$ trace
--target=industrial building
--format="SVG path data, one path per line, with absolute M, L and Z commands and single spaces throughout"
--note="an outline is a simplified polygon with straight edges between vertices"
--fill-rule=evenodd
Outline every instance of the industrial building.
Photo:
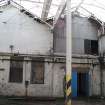
M 11 96 L 23 96 L 46 97 L 64 97 L 64 90 L 63 83 L 65 74 L 66 66 L 66 59 L 65 61 L 66 53 L 66 21 L 65 16 L 59 18 L 55 25 L 53 31 L 48 24 L 52 25 L 52 19 L 50 19 L 45 22 L 40 19 L 41 18 L 36 17 L 26 9 L 19 5 L 15 2 L 12 1 L 5 5 L 0 8 L 0 66 L 0 95 Z M 104 53 L 105 49 L 104 42 L 105 38 L 104 33 L 104 26 L 101 20 L 93 16 L 87 17 L 83 17 L 77 12 L 73 12 L 72 15 L 72 97 L 87 96 L 105 96 L 105 82 L 104 73 L 105 75 L 104 68 Z

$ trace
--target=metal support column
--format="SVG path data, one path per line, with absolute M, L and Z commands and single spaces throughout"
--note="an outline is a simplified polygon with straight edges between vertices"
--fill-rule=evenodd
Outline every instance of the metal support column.
M 65 104 L 67 105 L 71 105 L 71 79 L 72 67 L 71 66 L 72 62 L 71 58 L 72 60 L 72 42 L 71 38 L 72 40 L 71 29 L 71 0 L 67 0 L 67 4 L 65 5 L 67 5 L 66 18 L 66 99 Z

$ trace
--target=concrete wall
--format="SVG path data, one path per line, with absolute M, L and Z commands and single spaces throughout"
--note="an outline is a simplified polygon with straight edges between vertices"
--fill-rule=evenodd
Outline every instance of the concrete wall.
M 103 94 L 105 97 L 105 71 L 103 69 L 103 79 L 102 77 L 103 83 L 102 81 L 103 85 L 102 83 L 103 87 Z
M 52 41 L 54 41 L 53 46 L 54 44 L 53 48 L 54 46 L 54 52 L 59 53 L 65 53 L 66 49 L 66 37 L 65 32 L 66 34 L 66 28 L 65 19 L 59 19 L 55 27 L 53 32 L 54 36 L 54 40 Z
M 64 64 L 56 63 L 58 64 L 53 64 L 53 96 L 58 97 L 63 97 L 64 95 L 64 93 L 63 90 L 64 92 L 63 87 L 63 81 L 65 73 L 64 67 L 66 66 Z
M 9 82 L 10 65 L 10 60 L 9 62 L 10 57 L 8 56 L 0 56 L 0 59 L 9 59 L 7 60 L 0 60 L 0 95 L 15 96 L 25 96 L 26 94 L 25 81 L 29 81 L 29 83 L 27 91 L 27 95 L 29 96 L 33 96 L 44 97 L 42 96 L 51 97 L 63 97 L 63 83 L 64 71 L 63 66 L 64 68 L 64 64 L 60 63 L 62 64 L 56 63 L 58 64 L 50 63 L 45 62 L 44 75 L 44 84 L 32 84 L 30 83 L 31 75 L 31 63 L 30 61 L 26 62 L 24 60 L 23 64 L 23 82 L 21 83 L 15 83 Z M 30 58 L 26 57 L 23 59 L 26 60 L 30 60 Z
M 90 81 L 89 79 L 90 83 L 90 96 L 93 96 L 91 95 L 96 96 L 100 96 L 101 94 L 101 90 L 100 86 L 101 88 L 100 83 L 100 66 L 98 65 L 93 66 L 95 67 L 91 66 L 90 69 L 90 73 L 89 71 L 90 77 Z
M 99 39 L 99 51 L 101 54 L 105 53 L 105 43 L 104 45 L 105 41 L 105 36 L 101 36 Z
M 53 63 L 45 62 L 44 75 L 44 84 L 32 84 L 30 83 L 31 75 L 31 62 L 29 61 L 28 62 L 24 61 L 23 64 L 23 82 L 21 83 L 13 83 L 9 82 L 10 63 L 10 61 L 8 60 L 0 60 L 0 95 L 6 95 L 10 96 L 14 95 L 17 96 L 25 96 L 26 89 L 25 86 L 25 81 L 29 81 L 28 89 L 28 96 L 36 96 L 40 97 L 44 96 L 49 97 L 63 97 L 63 80 L 65 73 L 65 69 L 64 71 L 65 65 L 64 63 Z M 99 65 L 94 66 L 94 69 L 91 65 L 89 70 L 89 68 L 88 67 L 89 75 L 89 94 L 90 96 L 95 95 L 100 95 L 100 69 Z M 80 66 L 80 64 L 76 66 L 76 65 L 72 67 L 76 67 L 77 72 L 85 72 L 86 66 L 83 70 L 82 66 Z M 0 56 L 0 59 L 10 59 L 10 57 L 8 56 Z M 76 63 L 82 62 L 83 59 L 80 60 L 75 58 L 75 61 L 79 61 Z M 25 57 L 24 60 L 31 60 L 29 57 Z M 85 60 L 86 62 L 90 62 L 91 61 Z M 103 75 L 103 79 L 105 79 L 104 77 Z M 103 87 L 105 87 L 104 84 Z M 79 68 L 81 67 L 82 69 Z M 105 95 L 105 90 L 104 93 Z
M 73 15 L 72 18 L 72 50 L 73 54 L 84 54 L 84 39 L 97 40 L 98 30 L 97 26 L 89 21 L 88 18 L 82 17 L 75 15 Z M 54 32 L 54 49 L 55 53 L 65 53 L 66 49 L 66 30 L 65 32 L 66 28 L 65 30 L 66 26 L 65 19 L 59 19 L 57 24 L 56 25 Z
M 8 6 L 3 8 L 0 8 L 1 11 L 3 11 L 3 13 L 0 13 L 0 52 L 10 52 L 10 45 L 13 45 L 14 47 L 14 52 L 16 52 L 28 54 L 48 54 L 51 49 L 52 49 L 53 43 L 53 35 L 51 33 L 49 27 L 44 24 L 37 22 L 32 18 L 31 18 L 25 14 L 20 12 L 19 9 L 16 8 L 11 5 Z
M 51 97 L 52 95 L 52 87 L 53 89 L 52 84 L 53 80 L 52 79 L 52 64 L 50 63 L 45 63 L 44 76 L 44 84 L 30 84 L 28 88 L 28 96 L 33 96 L 44 97 L 42 96 Z M 27 72 L 27 73 L 29 76 L 30 78 L 30 72 Z
M 0 70 L 2 68 L 5 70 L 1 70 L 0 73 L 0 95 L 7 95 L 11 96 L 12 95 L 21 96 L 25 96 L 25 92 L 26 90 L 25 85 L 25 81 L 27 80 L 29 81 L 28 92 L 28 96 L 51 96 L 52 94 L 52 89 L 51 84 L 52 86 L 51 82 L 52 84 L 51 80 L 52 76 L 52 70 L 51 72 L 52 65 L 47 63 L 45 63 L 44 80 L 44 84 L 30 84 L 31 72 L 31 62 L 24 62 L 23 65 L 23 82 L 21 83 L 13 83 L 9 82 L 9 78 L 10 66 L 10 61 L 6 61 L 8 60 L 4 61 L 0 61 L 0 65 L 1 65 L 3 66 L 0 66 Z M 29 58 L 24 58 L 27 59 L 29 60 Z M 8 58 L 6 57 L 5 57 L 6 59 Z
M 20 12 L 19 9 L 16 8 L 10 5 L 8 6 L 0 9 L 4 12 L 0 14 L 0 52 L 4 53 L 8 53 L 11 52 L 9 47 L 11 46 L 9 45 L 14 45 L 14 50 L 12 51 L 26 54 L 40 54 L 45 55 L 49 54 L 49 53 L 53 46 L 53 36 L 51 33 L 49 28 L 44 24 L 37 22 L 23 13 Z M 0 60 L 0 95 L 6 95 L 10 96 L 12 95 L 21 96 L 25 96 L 26 89 L 25 86 L 25 82 L 26 80 L 29 81 L 28 92 L 28 96 L 50 96 L 48 97 L 54 96 L 59 97 L 63 96 L 63 79 L 62 81 L 63 75 L 62 64 L 58 64 L 48 63 L 46 61 L 45 65 L 44 78 L 44 84 L 30 84 L 31 72 L 31 62 L 23 62 L 23 82 L 21 83 L 10 83 L 9 81 L 10 65 L 10 61 L 5 60 Z M 6 59 L 10 59 L 10 57 L 8 56 L 1 56 L 0 55 L 1 59 L 5 58 Z M 26 60 L 30 60 L 31 59 L 27 57 L 23 58 Z

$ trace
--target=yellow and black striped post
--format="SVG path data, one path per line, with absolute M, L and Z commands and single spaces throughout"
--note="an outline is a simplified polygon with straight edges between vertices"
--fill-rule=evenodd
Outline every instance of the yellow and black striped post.
M 71 25 L 71 0 L 67 0 L 66 7 L 67 5 L 66 16 L 66 97 L 65 104 L 67 105 L 71 105 L 71 81 L 72 67 L 72 37 L 71 32 L 72 34 L 71 30 L 72 32 Z
M 66 104 L 67 105 L 71 105 L 71 77 L 68 73 L 68 75 L 66 75 L 66 102 L 65 100 Z

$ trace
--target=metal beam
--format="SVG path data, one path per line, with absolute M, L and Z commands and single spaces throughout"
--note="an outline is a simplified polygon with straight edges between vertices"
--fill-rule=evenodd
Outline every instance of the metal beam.
M 85 0 L 81 0 L 81 1 L 78 6 L 77 6 L 75 11 L 77 11 L 82 4 L 83 4 Z
M 53 26 L 54 28 L 59 18 L 66 7 L 66 3 L 65 0 L 62 0 L 60 6 L 59 6 L 56 14 L 54 19 Z
M 47 18 L 51 4 L 52 0 L 45 0 L 43 6 L 43 8 L 41 18 L 44 22 L 45 20 L 46 22 Z

